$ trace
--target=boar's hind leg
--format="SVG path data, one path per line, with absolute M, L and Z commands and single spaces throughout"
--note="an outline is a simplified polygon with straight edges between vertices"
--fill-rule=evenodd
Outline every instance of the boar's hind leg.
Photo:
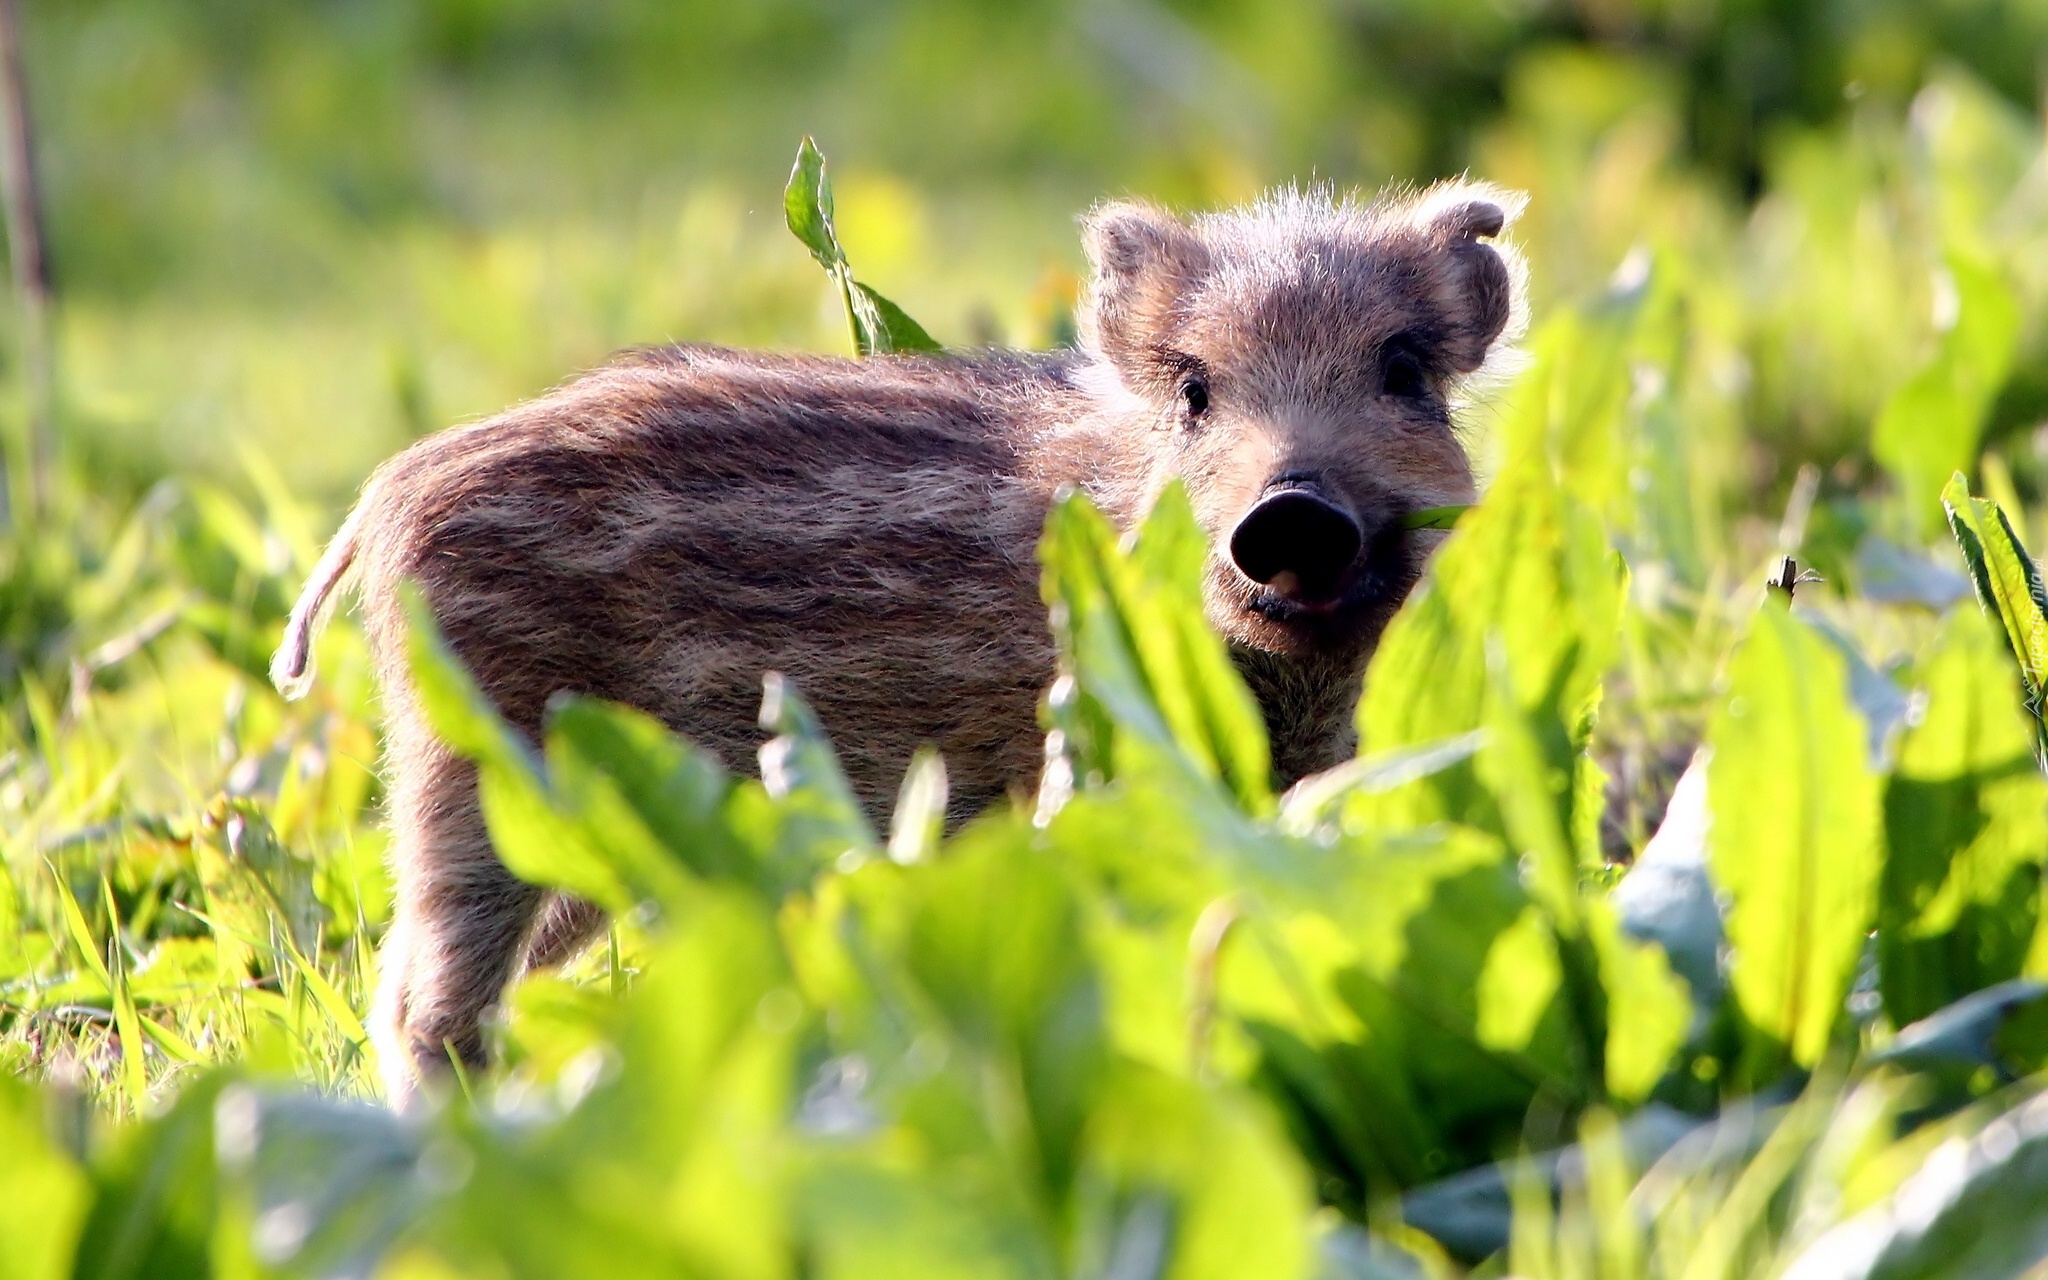
M 524 966 L 528 970 L 553 967 L 569 960 L 604 929 L 608 920 L 602 908 L 582 899 L 556 894 L 548 900 L 526 946 Z
M 387 1095 L 394 1107 L 408 1107 L 420 1082 L 447 1073 L 452 1056 L 471 1068 L 484 1063 L 483 1019 L 511 977 L 542 897 L 542 890 L 518 880 L 495 857 L 478 807 L 473 767 L 435 746 L 398 754 L 392 774 L 393 867 L 396 881 L 394 919 L 382 949 L 374 1026 Z

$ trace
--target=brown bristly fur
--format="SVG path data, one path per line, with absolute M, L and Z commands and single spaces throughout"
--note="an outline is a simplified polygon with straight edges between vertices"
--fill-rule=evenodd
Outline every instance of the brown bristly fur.
M 1519 267 L 1492 239 L 1519 207 L 1515 198 L 1470 183 L 1362 204 L 1290 191 L 1240 211 L 1182 222 L 1144 204 L 1108 204 L 1089 218 L 1086 241 L 1095 264 L 1077 352 L 885 357 L 862 362 L 684 346 L 630 353 L 564 388 L 488 421 L 425 438 L 380 468 L 296 607 L 273 674 L 291 692 L 310 680 L 310 643 L 330 591 L 353 565 L 384 699 L 397 903 L 373 1022 L 394 1103 L 454 1055 L 482 1061 L 481 1019 L 519 967 L 566 958 L 603 923 L 587 904 L 544 901 L 497 862 L 477 808 L 473 770 L 432 737 L 410 693 L 397 583 L 417 579 L 449 641 L 508 720 L 537 740 L 549 697 L 568 690 L 639 706 L 739 768 L 754 758 L 762 674 L 784 672 L 832 731 L 854 790 L 872 812 L 886 806 L 915 747 L 930 743 L 944 754 L 956 816 L 1030 788 L 1041 759 L 1035 708 L 1054 667 L 1034 551 L 1047 509 L 1064 486 L 1080 486 L 1120 525 L 1135 521 L 1170 477 L 1182 476 L 1212 545 L 1207 604 L 1266 713 L 1279 782 L 1337 762 L 1353 749 L 1351 716 L 1365 662 L 1436 536 L 1398 532 L 1401 512 L 1473 498 L 1471 471 L 1450 423 L 1449 398 L 1519 321 Z M 1352 516 L 1369 537 L 1342 606 L 1305 615 L 1237 571 L 1223 548 L 1236 521 L 1275 482 L 1294 477 Z M 1420 361 L 1427 393 L 1393 397 L 1382 366 L 1396 345 Z M 1189 378 L 1205 386 L 1204 410 L 1190 411 Z

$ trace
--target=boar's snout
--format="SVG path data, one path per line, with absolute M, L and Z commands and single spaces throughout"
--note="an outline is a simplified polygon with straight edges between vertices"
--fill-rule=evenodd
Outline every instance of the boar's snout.
M 1284 596 L 1304 601 L 1325 601 L 1337 596 L 1363 547 L 1365 535 L 1358 519 L 1310 482 L 1284 482 L 1269 489 L 1240 520 L 1230 536 L 1229 551 L 1234 564 L 1248 578 Z

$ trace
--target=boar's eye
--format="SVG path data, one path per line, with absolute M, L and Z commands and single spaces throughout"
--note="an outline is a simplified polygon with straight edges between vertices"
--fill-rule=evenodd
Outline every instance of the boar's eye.
M 1381 356 L 1382 391 L 1385 395 L 1404 398 L 1419 398 L 1428 392 L 1428 382 L 1421 360 L 1409 343 L 1399 339 L 1386 343 Z
M 1190 418 L 1198 418 L 1204 415 L 1209 408 L 1210 398 L 1209 390 L 1206 380 L 1197 375 L 1187 377 L 1182 383 L 1180 392 Z

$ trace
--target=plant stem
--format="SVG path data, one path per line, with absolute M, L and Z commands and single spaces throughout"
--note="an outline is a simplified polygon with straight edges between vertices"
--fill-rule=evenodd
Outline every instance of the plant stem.
M 54 448 L 54 388 L 49 331 L 49 315 L 52 292 L 43 232 L 41 195 L 37 180 L 32 127 L 24 78 L 18 0 L 0 0 L 0 117 L 0 194 L 3 198 L 12 274 L 21 310 L 22 338 L 20 349 L 28 425 L 29 519 L 40 520 L 49 505 Z M 0 503 L 7 499 L 4 471 L 0 471 Z

